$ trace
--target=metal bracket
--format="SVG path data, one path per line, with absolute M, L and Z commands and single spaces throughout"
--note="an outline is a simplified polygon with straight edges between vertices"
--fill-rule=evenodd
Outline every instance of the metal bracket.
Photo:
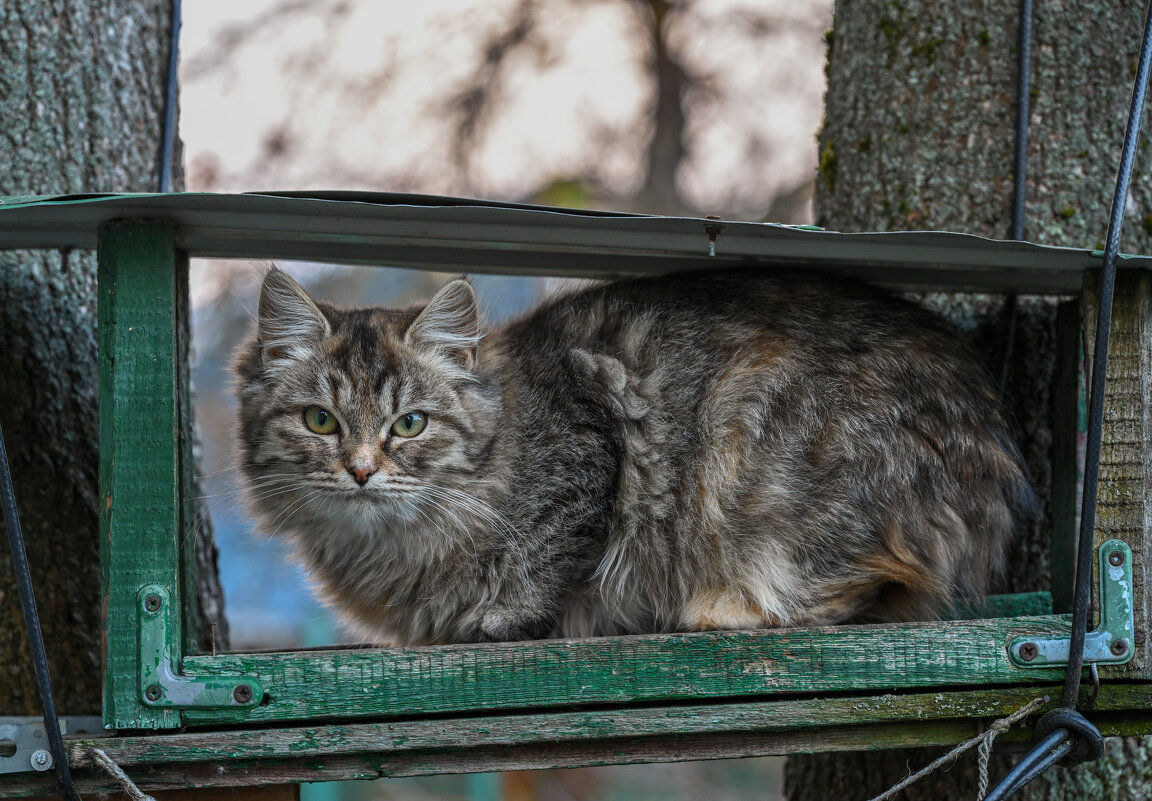
M 43 719 L 32 717 L 0 717 L 0 774 L 17 773 L 36 771 L 43 772 L 53 769 L 53 757 L 48 746 L 48 741 Z M 90 733 L 102 732 L 102 720 L 97 717 L 64 717 L 58 719 L 61 734 Z
M 146 585 L 139 590 L 137 598 L 140 664 L 138 696 L 144 705 L 155 708 L 250 708 L 260 705 L 264 692 L 259 681 L 252 677 L 197 677 L 180 674 L 173 658 L 170 592 L 160 585 Z
M 1134 654 L 1134 616 L 1132 586 L 1132 551 L 1124 541 L 1112 539 L 1102 543 L 1098 551 L 1099 569 L 1099 599 L 1100 621 L 1098 628 L 1085 634 L 1084 665 L 1122 665 L 1131 660 Z M 1067 667 L 1070 649 L 1070 637 L 1047 639 L 1032 637 L 1018 637 L 1013 639 L 1008 649 L 1010 660 L 1017 668 Z

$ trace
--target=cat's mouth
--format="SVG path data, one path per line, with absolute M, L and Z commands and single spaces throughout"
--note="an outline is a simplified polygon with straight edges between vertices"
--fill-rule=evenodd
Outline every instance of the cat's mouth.
M 343 506 L 343 511 L 361 518 L 366 522 L 394 521 L 411 522 L 417 518 L 416 510 L 406 501 L 402 494 L 388 488 L 370 487 L 357 487 L 350 489 L 342 489 L 339 498 L 339 503 L 333 504 L 333 510 Z

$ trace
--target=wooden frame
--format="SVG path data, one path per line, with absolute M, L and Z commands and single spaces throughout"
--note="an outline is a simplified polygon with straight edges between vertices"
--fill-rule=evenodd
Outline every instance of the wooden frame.
M 1015 637 L 1066 637 L 1071 617 L 1053 614 L 1043 593 L 1001 600 L 997 617 L 943 622 L 762 632 L 731 632 L 397 649 L 344 649 L 262 654 L 196 654 L 190 625 L 191 556 L 183 535 L 188 481 L 187 380 L 177 372 L 181 343 L 175 321 L 183 306 L 189 244 L 207 228 L 187 208 L 215 208 L 203 195 L 158 199 L 153 219 L 119 220 L 125 203 L 148 206 L 147 198 L 109 198 L 102 218 L 97 204 L 0 206 L 0 245 L 21 241 L 13 229 L 36 231 L 37 221 L 83 211 L 72 223 L 79 246 L 98 240 L 101 403 L 101 528 L 106 644 L 104 725 L 126 735 L 100 745 L 146 787 L 203 786 L 659 760 L 953 743 L 972 735 L 983 719 L 1006 714 L 1039 695 L 1056 704 L 1063 669 L 1014 665 L 1007 648 Z M 1136 554 L 1132 577 L 1135 602 L 1134 658 L 1124 666 L 1101 668 L 1100 727 L 1107 734 L 1151 732 L 1147 626 L 1146 533 L 1152 495 L 1152 440 L 1148 401 L 1152 368 L 1152 282 L 1143 270 L 1125 270 L 1118 288 L 1109 371 L 1110 384 L 1097 541 L 1120 536 Z M 1041 289 L 1068 282 L 1062 259 L 1090 276 L 1093 254 L 1012 244 L 1003 248 L 1022 287 Z M 590 215 L 512 206 L 508 214 L 546 214 L 551 232 L 573 226 L 619 227 L 623 250 L 642 250 L 645 226 L 696 230 L 712 221 Z M 864 265 L 841 256 L 861 274 L 907 278 L 925 246 L 913 244 Z M 785 229 L 776 259 L 791 263 L 844 235 Z M 327 209 L 377 220 L 381 231 L 410 212 L 411 204 L 380 204 L 366 213 L 358 200 L 326 201 Z M 724 222 L 723 243 L 740 261 L 744 240 L 762 248 L 763 226 Z M 90 768 L 86 740 L 72 743 L 81 789 L 104 790 L 108 781 Z M 357 249 L 378 234 L 333 231 L 313 220 L 307 242 L 352 240 Z M 406 260 L 437 239 L 431 229 L 397 231 Z M 0 783 L 0 796 L 28 794 L 46 788 L 44 777 L 28 775 Z M 975 274 L 954 266 L 955 284 L 983 286 L 981 275 L 996 275 L 993 287 L 1012 283 L 985 263 Z M 269 215 L 287 229 L 297 224 L 300 204 L 279 197 Z M 665 268 L 718 264 L 704 254 L 664 253 Z M 237 255 L 250 255 L 243 238 L 266 246 L 275 239 L 260 231 L 234 234 Z M 938 255 L 973 243 L 936 234 L 930 248 Z M 480 223 L 469 229 L 479 248 L 497 231 Z M 1088 328 L 1094 323 L 1091 280 L 1085 288 Z M 601 264 L 611 237 L 594 254 Z M 236 199 L 221 195 L 220 209 Z

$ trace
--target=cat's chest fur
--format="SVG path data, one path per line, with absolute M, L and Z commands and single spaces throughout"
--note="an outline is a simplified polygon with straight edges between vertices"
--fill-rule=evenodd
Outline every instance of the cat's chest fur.
M 1012 526 L 1033 502 L 1002 411 L 977 361 L 943 324 L 921 309 L 865 286 L 803 274 L 777 278 L 749 272 L 686 275 L 609 284 L 564 298 L 479 340 L 474 296 L 465 282 L 451 283 L 421 311 L 339 310 L 315 305 L 285 274 L 273 271 L 262 293 L 259 338 L 240 356 L 243 462 L 257 513 L 291 540 L 323 592 L 363 635 L 412 643 L 833 623 L 848 619 L 929 617 L 957 597 L 982 593 L 997 570 Z

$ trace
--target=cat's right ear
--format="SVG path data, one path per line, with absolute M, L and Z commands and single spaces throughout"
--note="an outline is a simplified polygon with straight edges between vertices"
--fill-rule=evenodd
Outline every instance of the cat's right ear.
M 475 364 L 478 343 L 481 337 L 479 315 L 475 293 L 470 283 L 464 279 L 455 279 L 440 289 L 419 314 L 405 333 L 406 344 L 435 352 L 445 357 L 444 363 L 449 369 L 461 371 L 461 375 L 469 374 Z
M 258 336 L 264 363 L 268 364 L 275 361 L 300 359 L 314 352 L 331 331 L 328 320 L 299 284 L 286 273 L 273 267 L 266 275 L 261 289 L 258 318 Z

